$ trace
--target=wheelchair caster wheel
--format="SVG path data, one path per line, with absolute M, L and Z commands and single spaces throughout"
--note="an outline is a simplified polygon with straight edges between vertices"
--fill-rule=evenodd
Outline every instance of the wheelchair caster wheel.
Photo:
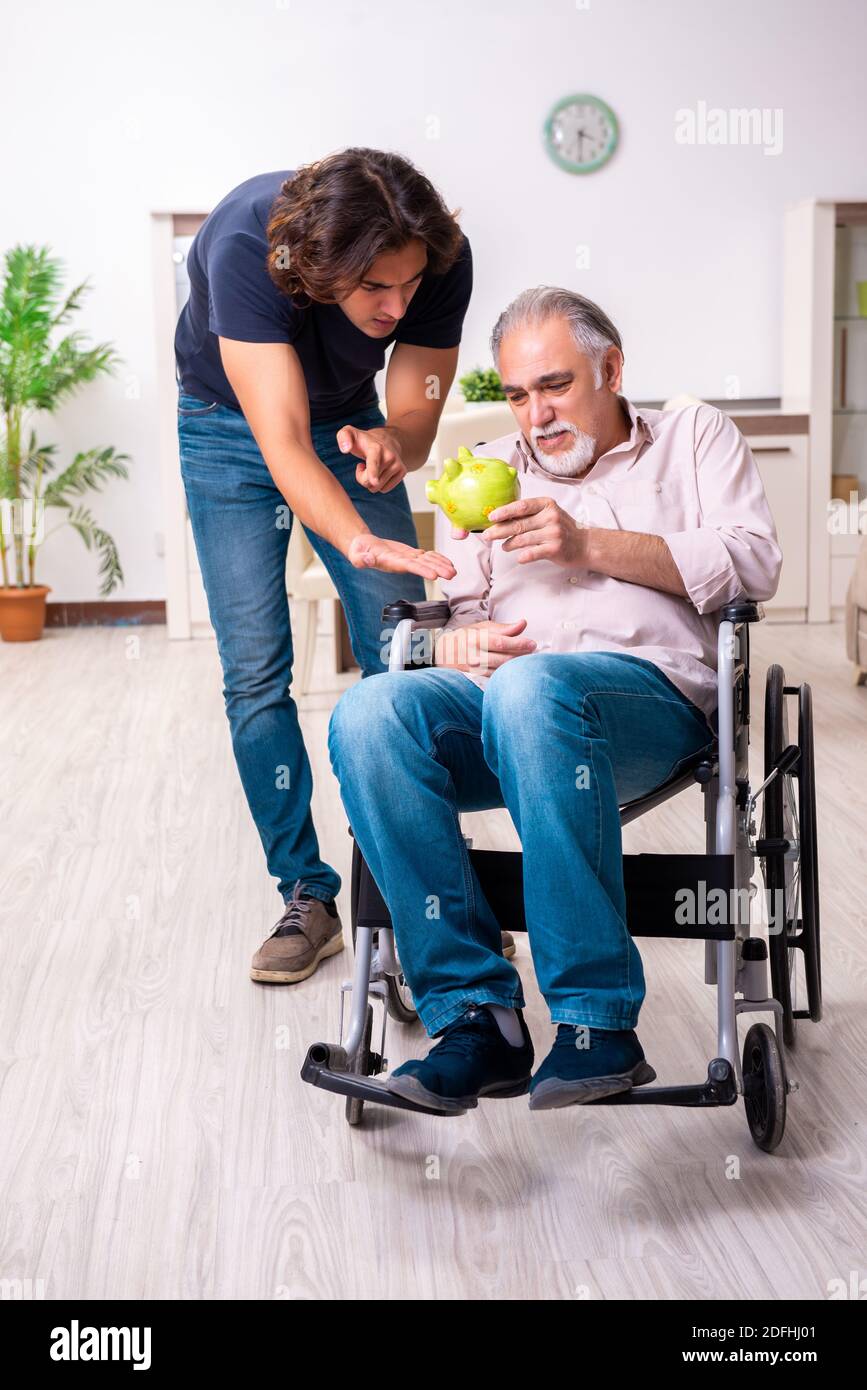
M 774 1032 L 767 1024 L 757 1023 L 750 1028 L 746 1036 L 743 1053 L 743 1076 L 744 1098 L 749 1128 L 755 1143 L 766 1152 L 774 1151 L 782 1141 L 786 1119 L 786 1080 L 782 1059 Z
M 373 1016 L 373 1008 L 369 1003 L 367 1007 L 365 1025 L 361 1043 L 352 1065 L 348 1070 L 353 1073 L 364 1076 L 373 1074 L 372 1056 L 370 1047 L 372 1034 Z M 358 1097 L 347 1096 L 345 1103 L 345 1117 L 348 1125 L 360 1125 L 363 1115 L 364 1101 Z

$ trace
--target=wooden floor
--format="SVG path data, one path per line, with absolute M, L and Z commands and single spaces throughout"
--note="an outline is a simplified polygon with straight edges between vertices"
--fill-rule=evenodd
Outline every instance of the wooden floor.
M 0 803 L 0 1279 L 42 1280 L 46 1298 L 714 1299 L 827 1298 L 829 1280 L 865 1275 L 865 1054 L 867 775 L 867 690 L 852 687 L 839 627 L 762 627 L 755 632 L 754 689 L 760 699 L 767 660 L 782 660 L 790 679 L 812 681 L 816 706 L 826 1019 L 802 1026 L 790 1069 L 799 1082 L 782 1150 L 769 1157 L 752 1145 L 742 1105 L 712 1112 L 594 1107 L 531 1115 L 525 1099 L 484 1103 L 464 1118 L 442 1120 L 379 1109 L 358 1131 L 344 1125 L 342 1101 L 301 1083 L 298 1067 L 310 1041 L 335 1038 L 339 982 L 351 968 L 348 950 L 296 988 L 258 987 L 248 979 L 249 960 L 281 909 L 234 768 L 213 642 L 168 643 L 164 628 L 51 630 L 40 644 L 0 646 Z M 702 1080 L 715 1043 L 714 991 L 703 983 L 701 945 L 644 942 L 648 994 L 639 1031 L 661 1081 Z M 303 723 L 316 778 L 315 816 L 324 855 L 345 877 L 340 909 L 347 923 L 350 837 L 324 747 L 334 688 L 302 702 Z M 697 788 L 628 829 L 628 849 L 703 848 Z M 552 1035 L 523 938 L 517 960 L 528 993 L 528 1019 L 540 1056 Z M 510 846 L 515 836 L 505 811 L 464 818 L 477 845 Z M 423 1032 L 391 1026 L 390 1063 L 427 1050 Z

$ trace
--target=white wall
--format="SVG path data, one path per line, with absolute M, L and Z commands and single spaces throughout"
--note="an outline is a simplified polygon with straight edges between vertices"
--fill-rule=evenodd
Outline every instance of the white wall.
M 253 172 L 293 165 L 352 143 L 398 149 L 418 162 L 462 215 L 476 255 L 476 289 L 465 332 L 462 366 L 486 360 L 487 333 L 502 304 L 528 283 L 565 283 L 599 300 L 618 323 L 626 343 L 626 392 L 638 399 L 661 398 L 680 389 L 721 398 L 734 377 L 744 397 L 780 394 L 780 269 L 782 210 L 787 201 L 810 196 L 866 198 L 867 8 L 862 0 L 441 0 L 151 0 L 147 5 L 88 0 L 76 5 L 5 0 L 4 75 L 0 99 L 5 142 L 0 249 L 21 241 L 47 242 L 66 260 L 71 284 L 89 276 L 95 286 L 78 323 L 95 340 L 112 340 L 126 361 L 125 374 L 89 388 L 41 428 L 68 459 L 76 449 L 111 444 L 134 456 L 133 478 L 94 498 L 93 511 L 118 542 L 128 582 L 119 598 L 163 597 L 163 565 L 153 539 L 162 526 L 155 412 L 154 343 L 149 217 L 152 209 L 207 208 Z M 540 126 L 556 98 L 583 89 L 604 97 L 622 120 L 621 147 L 609 167 L 583 179 L 560 172 L 541 148 Z M 783 108 L 783 153 L 768 158 L 759 147 L 676 144 L 675 111 L 701 101 L 711 106 Z M 41 579 L 53 586 L 52 600 L 96 598 L 96 566 L 77 537 L 65 530 L 50 540 L 41 556 Z M 576 270 L 576 247 L 589 246 L 590 269 Z M 429 138 L 430 117 L 440 118 L 439 138 Z

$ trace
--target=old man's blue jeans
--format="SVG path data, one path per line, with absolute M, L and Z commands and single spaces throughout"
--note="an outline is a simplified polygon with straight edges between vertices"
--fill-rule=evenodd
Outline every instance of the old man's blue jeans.
M 400 962 L 425 1029 L 434 1037 L 474 1002 L 524 1007 L 520 976 L 501 952 L 500 929 L 477 879 L 460 828 L 458 812 L 507 805 L 522 844 L 525 914 L 537 979 L 553 1021 L 616 1030 L 634 1028 L 645 991 L 641 958 L 626 927 L 619 805 L 659 786 L 713 739 L 704 715 L 651 663 L 626 653 L 533 653 L 511 659 L 493 672 L 484 692 L 459 671 L 435 668 L 376 675 L 344 692 L 330 720 L 329 752 L 355 839 L 391 913 Z

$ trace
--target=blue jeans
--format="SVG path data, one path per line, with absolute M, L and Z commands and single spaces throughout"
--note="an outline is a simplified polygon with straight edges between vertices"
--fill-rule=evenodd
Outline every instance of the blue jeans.
M 434 1037 L 474 1002 L 524 1007 L 520 976 L 501 952 L 500 928 L 479 884 L 460 830 L 458 812 L 507 805 L 522 843 L 525 919 L 539 986 L 554 1021 L 616 1030 L 634 1028 L 645 991 L 642 961 L 626 926 L 619 805 L 659 787 L 687 759 L 713 742 L 705 717 L 652 663 L 624 653 L 531 653 L 511 659 L 492 673 L 484 693 L 461 672 L 439 668 L 380 674 L 346 691 L 333 712 L 329 732 L 329 751 L 354 836 L 391 914 L 401 964 L 425 1029 Z
M 341 878 L 321 857 L 310 806 L 313 779 L 290 689 L 293 649 L 285 576 L 287 551 L 293 518 L 269 471 L 243 414 L 219 403 L 206 402 L 180 391 L 178 402 L 180 465 L 193 535 L 224 676 L 224 696 L 234 753 L 247 801 L 261 839 L 269 872 L 278 879 L 278 890 L 286 900 L 299 880 L 310 895 L 327 900 L 339 893 Z M 357 569 L 337 550 L 306 527 L 305 532 L 337 588 L 346 616 L 353 652 L 365 678 L 385 670 L 380 655 L 383 605 L 400 598 L 421 602 L 425 597 L 424 582 L 418 576 Z M 368 430 L 385 422 L 378 406 L 312 428 L 313 449 L 343 487 L 372 533 L 417 546 L 415 529 L 404 483 L 385 494 L 373 494 L 355 482 L 356 457 L 339 452 L 334 435 L 344 423 Z

